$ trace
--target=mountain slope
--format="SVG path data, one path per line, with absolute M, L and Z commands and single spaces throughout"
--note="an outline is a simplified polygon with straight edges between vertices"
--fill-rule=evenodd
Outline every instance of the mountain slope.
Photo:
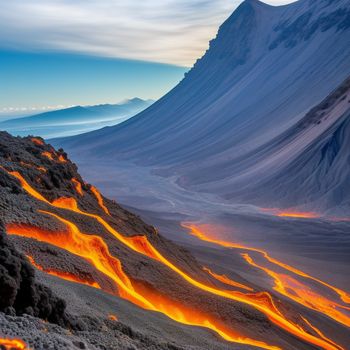
M 294 125 L 313 107 L 319 103 L 350 75 L 350 22 L 349 2 L 344 0 L 331 1 L 323 0 L 316 1 L 301 0 L 286 6 L 273 7 L 255 0 L 246 0 L 220 28 L 217 37 L 211 43 L 209 49 L 178 86 L 148 109 L 135 117 L 120 125 L 75 137 L 54 141 L 55 145 L 64 146 L 77 161 L 81 157 L 124 160 L 153 167 L 155 173 L 166 176 L 176 174 L 179 184 L 188 188 L 225 195 L 233 192 L 233 184 L 238 176 L 245 175 L 247 179 L 253 175 L 241 160 L 253 163 L 257 157 L 250 158 L 271 141 Z M 265 161 L 262 155 L 258 162 Z
M 75 107 L 42 113 L 36 115 L 19 118 L 10 119 L 0 123 L 0 129 L 5 130 L 15 135 L 25 136 L 30 135 L 39 135 L 45 138 L 52 137 L 56 137 L 73 135 L 97 129 L 109 125 L 114 125 L 121 122 L 145 109 L 154 102 L 151 100 L 143 100 L 138 98 L 134 98 L 115 105 L 110 104 L 91 106 L 75 106 Z
M 317 318 L 309 310 L 309 304 L 292 302 L 293 298 L 278 296 L 253 283 L 249 282 L 237 272 L 234 280 L 227 276 L 219 275 L 200 265 L 188 251 L 166 239 L 153 227 L 143 222 L 140 218 L 120 207 L 117 203 L 102 196 L 95 187 L 84 182 L 74 165 L 62 150 L 56 150 L 39 138 L 15 138 L 2 131 L 0 135 L 0 208 L 8 238 L 15 249 L 27 257 L 21 264 L 32 264 L 40 281 L 51 288 L 58 296 L 66 300 L 69 319 L 68 333 L 64 323 L 60 327 L 42 323 L 30 308 L 24 310 L 29 316 L 8 308 L 2 309 L 7 315 L 0 312 L 0 346 L 4 336 L 20 337 L 36 348 L 44 347 L 49 337 L 53 349 L 74 348 L 143 349 L 251 349 L 256 347 L 269 350 L 286 349 L 308 349 L 320 347 L 329 350 L 339 350 L 338 346 L 321 336 L 310 324 L 325 324 L 336 330 L 332 335 L 342 343 L 349 342 L 345 327 L 349 319 L 345 312 L 337 311 L 329 314 L 316 304 Z M 50 296 L 41 303 L 54 313 L 48 320 L 58 321 L 65 309 L 54 312 L 56 304 L 65 305 Z M 11 258 L 0 259 L 1 278 L 6 281 L 11 275 Z M 6 240 L 0 239 L 0 248 L 6 250 Z M 24 271 L 29 271 L 32 280 L 32 270 L 27 267 Z M 331 301 L 322 298 L 322 305 Z M 45 319 L 46 312 L 38 315 Z M 307 322 L 299 315 L 305 315 Z

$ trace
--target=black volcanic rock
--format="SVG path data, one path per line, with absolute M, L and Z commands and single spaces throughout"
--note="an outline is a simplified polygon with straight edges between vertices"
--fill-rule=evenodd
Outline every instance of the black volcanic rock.
M 65 312 L 65 301 L 55 296 L 49 288 L 35 281 L 35 274 L 34 270 L 25 257 L 16 250 L 14 246 L 7 238 L 2 222 L 0 223 L 0 310 L 7 313 L 20 315 L 27 314 L 47 320 L 51 322 L 63 325 L 67 323 L 67 318 Z

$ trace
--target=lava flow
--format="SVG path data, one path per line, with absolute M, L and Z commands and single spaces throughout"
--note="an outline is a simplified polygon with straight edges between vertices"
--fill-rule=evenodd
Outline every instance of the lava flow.
M 323 339 L 339 348 L 341 350 L 345 350 L 345 349 L 341 347 L 341 346 L 337 344 L 332 340 L 324 335 L 319 329 L 310 323 L 305 317 L 301 316 L 301 317 L 305 323 L 306 323 L 309 328 L 317 334 Z
M 48 152 L 49 151 L 45 151 L 40 154 L 43 156 L 44 156 L 50 160 L 54 161 L 52 160 L 54 160 L 52 153 Z
M 208 268 L 207 267 L 203 267 L 203 270 L 209 274 L 214 278 L 219 281 L 227 285 L 228 285 L 249 291 L 254 291 L 252 288 L 245 285 L 239 283 L 230 279 L 225 275 L 220 275 L 213 272 Z
M 81 284 L 87 285 L 94 288 L 101 289 L 101 287 L 97 282 L 88 280 L 85 280 L 71 273 L 54 269 L 48 269 L 43 267 L 36 262 L 32 256 L 27 255 L 27 257 L 30 263 L 37 269 L 54 276 L 58 277 L 62 279 Z M 20 231 L 17 226 L 16 232 Z
M 65 209 L 96 219 L 106 230 L 122 243 L 131 249 L 135 251 L 148 256 L 160 262 L 172 270 L 193 286 L 208 293 L 228 299 L 243 303 L 251 306 L 264 314 L 275 324 L 286 331 L 303 340 L 327 350 L 336 350 L 338 348 L 324 340 L 308 333 L 298 327 L 272 308 L 270 303 L 264 304 L 260 295 L 256 296 L 252 294 L 247 295 L 239 292 L 229 291 L 214 288 L 196 280 L 176 266 L 162 255 L 148 240 L 146 236 L 128 237 L 124 236 L 114 229 L 101 217 L 95 214 L 87 213 L 82 211 L 78 208 L 77 203 L 74 198 L 61 198 L 51 203 L 47 200 L 27 183 L 25 179 L 17 172 L 8 172 L 19 180 L 23 188 L 34 197 L 50 205 L 60 208 Z
M 28 350 L 26 343 L 23 340 L 19 339 L 1 338 L 0 339 L 0 349 L 1 347 L 4 348 L 6 350 Z
M 257 264 L 247 253 L 241 255 L 248 264 L 263 271 L 274 280 L 274 290 L 294 301 L 305 306 L 306 307 L 322 313 L 342 324 L 349 327 L 350 325 L 350 318 L 336 309 L 341 306 L 322 296 L 314 292 L 307 286 L 287 275 L 277 273 L 267 268 Z
M 8 234 L 35 239 L 42 242 L 45 242 L 66 250 L 87 260 L 98 270 L 113 280 L 119 288 L 119 292 L 121 296 L 126 298 L 136 304 L 143 307 L 152 308 L 151 304 L 135 292 L 129 279 L 125 274 L 122 269 L 120 261 L 110 255 L 107 245 L 99 236 L 87 235 L 82 234 L 75 225 L 53 213 L 41 211 L 43 213 L 52 216 L 67 226 L 68 232 L 55 232 L 43 230 L 36 227 L 23 225 L 11 224 L 6 226 Z
M 83 196 L 84 193 L 83 192 L 81 183 L 76 178 L 72 178 L 71 180 L 75 188 L 75 189 L 80 196 Z
M 288 271 L 300 276 L 314 281 L 330 289 L 339 295 L 342 301 L 346 303 L 350 303 L 350 294 L 336 287 L 329 284 L 306 273 L 298 269 L 284 263 L 276 259 L 271 257 L 267 252 L 261 249 L 246 246 L 231 242 L 225 241 L 210 237 L 201 229 L 197 225 L 184 223 L 181 225 L 185 228 L 189 229 L 189 233 L 203 241 L 204 241 L 227 248 L 246 250 L 256 252 L 262 254 L 265 259 L 271 263 L 276 265 Z
M 31 137 L 31 141 L 35 144 L 40 146 L 44 145 L 44 141 L 38 138 L 33 137 L 32 139 Z
M 97 200 L 99 205 L 102 209 L 107 215 L 110 215 L 108 208 L 105 205 L 102 196 L 96 187 L 92 186 L 91 187 L 91 192 L 93 193 Z
M 123 271 L 120 261 L 111 255 L 105 242 L 98 236 L 87 235 L 80 232 L 77 226 L 53 213 L 41 211 L 44 214 L 52 216 L 67 226 L 68 231 L 64 232 L 54 232 L 42 230 L 34 226 L 11 224 L 7 225 L 7 230 L 8 234 L 35 239 L 39 241 L 48 243 L 64 249 L 89 261 L 96 269 L 112 279 L 118 287 L 120 297 L 146 309 L 160 312 L 166 315 L 170 318 L 178 322 L 188 325 L 204 327 L 213 330 L 227 341 L 250 345 L 269 350 L 279 350 L 280 348 L 276 346 L 269 345 L 264 342 L 251 339 L 226 329 L 217 322 L 206 315 L 191 309 L 188 309 L 164 296 L 162 296 L 144 286 L 138 290 L 135 289 L 127 275 Z

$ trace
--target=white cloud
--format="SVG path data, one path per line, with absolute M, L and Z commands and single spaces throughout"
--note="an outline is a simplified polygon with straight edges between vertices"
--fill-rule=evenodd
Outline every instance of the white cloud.
M 191 65 L 196 58 L 200 57 L 208 46 L 208 41 L 215 36 L 218 27 L 241 1 L 235 0 L 80 0 L 0 0 L 0 46 L 19 49 L 70 51 L 104 56 L 137 59 L 184 65 Z M 265 1 L 274 4 L 282 4 L 293 1 L 284 0 Z

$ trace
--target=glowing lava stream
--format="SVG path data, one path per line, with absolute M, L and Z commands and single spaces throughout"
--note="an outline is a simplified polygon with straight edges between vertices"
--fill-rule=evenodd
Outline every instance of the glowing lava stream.
M 254 346 L 269 350 L 280 350 L 280 347 L 269 345 L 264 342 L 255 340 L 236 334 L 232 331 L 227 330 L 223 327 L 218 325 L 216 321 L 205 315 L 193 310 L 183 307 L 164 296 L 158 295 L 144 287 L 141 291 L 136 290 L 128 277 L 123 270 L 120 261 L 111 255 L 105 241 L 100 237 L 81 233 L 77 226 L 55 214 L 45 211 L 40 211 L 41 213 L 49 215 L 55 218 L 67 226 L 68 232 L 54 232 L 42 230 L 36 227 L 13 224 L 8 224 L 6 227 L 8 234 L 35 239 L 39 241 L 48 243 L 64 249 L 89 261 L 96 269 L 112 279 L 118 287 L 119 296 L 139 306 L 149 310 L 161 312 L 177 322 L 188 325 L 202 327 L 210 329 L 214 331 L 227 341 Z
M 7 350 L 28 350 L 26 343 L 22 340 L 20 339 L 4 338 L 0 338 L 0 346 L 4 347 Z
M 102 196 L 96 187 L 92 186 L 91 185 L 91 190 L 94 195 L 95 196 L 97 200 L 99 205 L 107 215 L 110 215 L 110 213 L 108 209 L 104 204 L 104 202 Z
M 342 324 L 346 326 L 350 326 L 350 318 L 336 309 L 339 305 L 329 300 L 314 292 L 309 288 L 300 282 L 289 276 L 284 274 L 280 274 L 258 264 L 246 253 L 241 255 L 248 264 L 263 271 L 274 280 L 275 286 L 272 288 L 276 291 L 290 299 L 306 307 L 322 313 Z
M 308 321 L 305 317 L 301 316 L 301 317 L 306 324 L 317 334 L 323 339 L 336 346 L 339 347 L 340 350 L 346 350 L 334 342 L 330 339 L 325 336 L 322 332 Z
M 37 199 L 57 208 L 65 209 L 96 219 L 103 227 L 117 239 L 131 249 L 161 262 L 179 275 L 190 284 L 200 289 L 209 293 L 249 305 L 263 313 L 275 324 L 290 333 L 310 343 L 318 346 L 324 349 L 331 350 L 338 349 L 333 345 L 306 332 L 295 325 L 280 314 L 269 308 L 269 306 L 261 304 L 261 299 L 255 300 L 251 295 L 230 291 L 221 290 L 204 284 L 196 280 L 181 270 L 164 257 L 151 245 L 146 236 L 142 236 L 126 237 L 122 235 L 114 229 L 101 217 L 97 215 L 84 212 L 79 209 L 75 198 L 60 198 L 51 203 L 47 200 L 39 193 L 29 185 L 25 179 L 17 172 L 12 172 L 8 171 L 8 173 L 16 177 L 20 182 L 23 188 L 30 194 Z
M 286 264 L 276 259 L 271 257 L 267 252 L 261 249 L 246 246 L 209 237 L 201 230 L 195 225 L 183 223 L 182 226 L 190 230 L 190 234 L 200 239 L 200 240 L 215 244 L 223 247 L 235 249 L 239 249 L 257 252 L 263 255 L 264 258 L 270 262 L 293 273 L 305 278 L 310 279 L 330 289 L 339 295 L 342 301 L 346 303 L 350 303 L 350 294 L 321 280 L 314 277 L 300 270 Z
M 219 281 L 227 285 L 228 285 L 249 291 L 253 292 L 254 290 L 250 287 L 247 286 L 239 283 L 230 279 L 225 275 L 219 275 L 213 272 L 208 268 L 207 267 L 203 267 L 203 270 Z
M 81 183 L 75 178 L 72 178 L 71 180 L 77 192 L 80 196 L 83 196 L 84 193 L 83 192 Z
M 78 277 L 71 273 L 53 269 L 50 269 L 44 268 L 36 262 L 32 256 L 27 255 L 27 257 L 31 264 L 37 269 L 54 276 L 58 277 L 62 279 L 81 284 L 87 285 L 94 288 L 101 289 L 101 287 L 97 282 L 93 281 L 83 280 L 84 279 Z

